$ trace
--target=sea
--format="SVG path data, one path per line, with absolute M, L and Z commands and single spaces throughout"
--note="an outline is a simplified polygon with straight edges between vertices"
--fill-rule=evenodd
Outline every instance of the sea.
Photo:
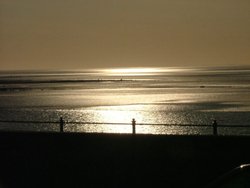
M 136 121 L 136 134 L 195 135 L 210 135 L 214 133 L 212 125 L 215 119 L 218 125 L 218 135 L 250 135 L 250 67 L 246 66 L 242 67 L 191 67 L 187 68 L 183 67 L 135 68 L 100 69 L 76 70 L 66 70 L 20 71 L 0 71 L 0 131 L 26 131 L 59 132 L 59 121 L 62 116 L 64 123 L 64 132 L 111 133 L 123 133 L 132 134 L 132 119 Z

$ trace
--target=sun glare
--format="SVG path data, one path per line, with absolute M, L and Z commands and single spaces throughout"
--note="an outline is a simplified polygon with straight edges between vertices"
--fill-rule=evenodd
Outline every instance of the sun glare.
M 168 73 L 167 74 L 175 73 L 174 74 L 183 72 L 184 71 L 188 71 L 189 69 L 184 68 L 180 68 L 168 67 L 170 68 L 164 67 L 161 67 L 157 68 L 120 68 L 106 69 L 102 70 L 102 74 L 103 73 L 109 76 L 143 76 L 160 74 L 164 73 L 164 74 Z
M 158 72 L 162 72 L 163 71 L 159 68 L 119 68 L 115 69 L 105 69 L 104 72 L 108 75 L 115 75 L 113 76 L 117 75 L 128 76 L 147 75 L 151 75 L 154 74 Z

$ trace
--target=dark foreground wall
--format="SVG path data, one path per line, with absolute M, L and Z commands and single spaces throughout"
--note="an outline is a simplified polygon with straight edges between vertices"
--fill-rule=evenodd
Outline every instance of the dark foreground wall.
M 9 188 L 16 187 L 71 187 L 143 187 L 147 186 L 158 187 L 201 187 L 228 170 L 243 163 L 250 163 L 250 137 L 180 136 L 138 135 L 101 134 L 43 133 L 28 133 L 0 132 L 0 181 L 3 187 Z

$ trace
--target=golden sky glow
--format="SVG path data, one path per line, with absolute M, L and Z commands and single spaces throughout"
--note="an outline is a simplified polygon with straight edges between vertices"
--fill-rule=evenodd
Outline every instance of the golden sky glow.
M 11 69 L 74 69 L 97 68 L 130 67 L 154 67 L 177 66 L 200 66 L 233 65 L 250 65 L 250 0 L 220 0 L 216 1 L 204 0 L 97 0 L 0 0 L 0 70 Z

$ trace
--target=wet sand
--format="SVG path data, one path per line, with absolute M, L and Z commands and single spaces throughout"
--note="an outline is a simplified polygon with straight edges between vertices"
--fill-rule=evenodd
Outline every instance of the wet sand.
M 175 136 L 153 135 L 108 134 L 65 133 L 61 133 L 0 132 L 0 160 L 1 164 L 0 177 L 0 181 L 4 188 L 26 187 L 144 187 L 148 186 L 157 187 L 202 187 L 223 173 L 241 164 L 250 162 L 250 137 L 239 136 Z

